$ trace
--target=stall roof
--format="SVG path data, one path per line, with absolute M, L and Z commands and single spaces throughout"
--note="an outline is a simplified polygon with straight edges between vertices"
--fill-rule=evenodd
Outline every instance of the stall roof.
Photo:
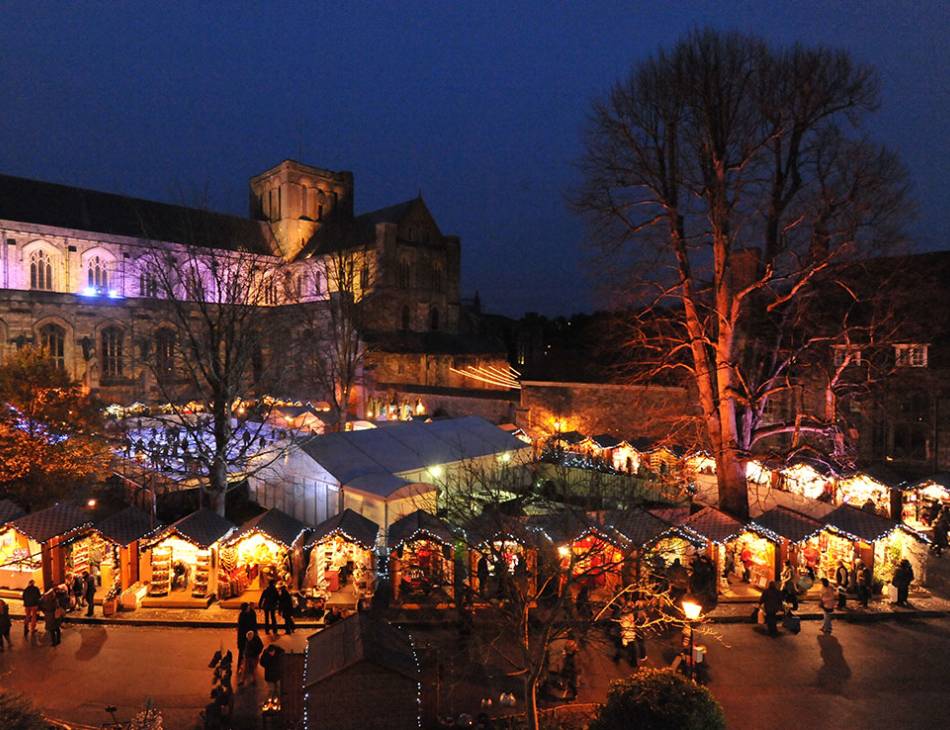
M 873 542 L 885 536 L 894 530 L 903 527 L 900 523 L 891 520 L 865 510 L 856 508 L 850 505 L 841 505 L 824 518 L 825 524 L 847 534 L 858 538 L 866 542 Z M 906 531 L 925 542 L 924 536 L 911 530 Z
M 750 524 L 750 528 L 760 527 L 767 531 L 796 543 L 804 540 L 818 532 L 823 528 L 821 523 L 805 515 L 783 507 L 776 507 L 755 518 Z
M 388 544 L 390 548 L 395 548 L 403 542 L 410 539 L 417 531 L 422 530 L 446 544 L 454 544 L 455 537 L 447 524 L 437 517 L 423 510 L 416 511 L 396 521 L 388 529 Z
M 312 438 L 300 445 L 303 451 L 341 483 L 384 497 L 408 483 L 398 477 L 399 473 L 421 470 L 432 466 L 499 453 L 527 448 L 524 442 L 481 418 L 468 416 L 429 423 L 415 422 L 399 422 L 373 429 L 329 434 Z
M 611 511 L 604 514 L 604 521 L 632 544 L 638 547 L 643 547 L 656 540 L 672 529 L 671 525 L 655 515 L 641 509 Z
M 229 544 L 234 544 L 242 538 L 258 531 L 289 549 L 307 527 L 303 522 L 278 509 L 269 509 L 245 523 L 228 540 Z
M 203 548 L 209 547 L 228 535 L 236 526 L 228 520 L 207 508 L 203 508 L 184 517 L 167 527 L 163 532 L 164 536 L 174 532 Z
M 156 532 L 163 527 L 161 523 L 154 521 L 151 517 L 134 506 L 130 506 L 101 520 L 94 525 L 94 529 L 105 539 L 123 547 L 127 546 L 133 542 Z
M 537 547 L 546 542 L 544 533 L 533 527 L 525 516 L 519 515 L 504 514 L 498 510 L 487 509 L 480 515 L 469 521 L 465 528 L 469 544 L 474 545 L 479 545 L 491 540 L 502 539 L 509 537 L 526 546 Z
M 585 435 L 575 430 L 557 433 L 556 435 L 556 439 L 570 445 L 577 445 L 588 439 Z
M 608 449 L 617 447 L 618 445 L 622 443 L 622 439 L 611 434 L 604 433 L 602 434 L 597 434 L 591 437 L 591 441 L 595 443 L 600 449 Z
M 924 478 L 915 481 L 906 485 L 905 489 L 918 489 L 931 484 L 935 484 L 950 489 L 950 472 L 945 471 L 936 473 Z
M 691 531 L 703 538 L 718 543 L 723 543 L 739 534 L 743 529 L 743 523 L 713 507 L 705 507 L 683 521 L 682 528 Z
M 304 689 L 309 688 L 328 678 L 364 661 L 414 680 L 418 679 L 418 671 L 410 639 L 405 633 L 383 621 L 369 617 L 364 613 L 358 613 L 309 636 L 304 681 Z
M 78 528 L 92 525 L 94 516 L 89 508 L 76 502 L 67 501 L 58 503 L 51 507 L 24 515 L 14 520 L 10 524 L 17 530 L 37 542 L 42 543 L 56 537 L 65 535 Z
M 346 536 L 353 539 L 368 549 L 375 545 L 380 527 L 376 523 L 351 509 L 348 508 L 316 526 L 312 530 L 310 539 L 307 544 L 307 550 L 328 537 L 338 532 L 342 533 Z
M 587 514 L 570 509 L 565 509 L 559 512 L 534 515 L 527 520 L 529 525 L 544 532 L 551 540 L 560 545 L 573 542 L 592 529 L 595 529 L 605 537 L 614 539 L 622 536 L 613 534 L 602 525 L 598 524 L 596 520 L 590 518 Z
M 906 475 L 901 474 L 892 467 L 886 464 L 875 464 L 854 471 L 846 476 L 846 478 L 862 475 L 866 475 L 877 482 L 887 487 L 898 488 L 904 487 L 909 481 Z
M 0 499 L 0 526 L 1 526 L 25 514 L 25 511 L 12 501 L 8 499 Z

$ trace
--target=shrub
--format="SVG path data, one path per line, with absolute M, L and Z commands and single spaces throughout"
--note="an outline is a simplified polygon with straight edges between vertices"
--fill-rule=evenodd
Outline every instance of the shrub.
M 725 719 L 721 708 L 707 689 L 670 670 L 643 669 L 632 677 L 612 682 L 606 703 L 600 710 L 597 717 L 590 726 L 590 730 L 625 730 L 632 727 L 641 730 L 725 730 Z
M 7 692 L 0 692 L 0 728 L 7 730 L 46 730 L 47 726 L 41 715 L 32 705 L 29 700 L 21 695 Z

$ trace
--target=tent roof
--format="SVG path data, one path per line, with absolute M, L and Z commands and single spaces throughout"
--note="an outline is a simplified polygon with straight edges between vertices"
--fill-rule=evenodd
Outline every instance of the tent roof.
M 454 544 L 455 537 L 447 524 L 436 516 L 422 510 L 416 511 L 396 521 L 388 529 L 388 544 L 390 548 L 396 548 L 403 542 L 411 539 L 417 530 L 423 530 L 444 543 L 450 545 Z
M 303 531 L 307 529 L 304 523 L 278 509 L 270 509 L 258 515 L 242 525 L 228 540 L 229 544 L 233 544 L 256 531 L 263 534 L 287 548 L 291 547 Z
M 365 547 L 370 548 L 376 543 L 379 527 L 376 523 L 348 508 L 316 526 L 312 529 L 311 536 L 307 544 L 308 549 L 335 533 L 340 532 L 349 537 L 354 539 Z
M 718 543 L 724 542 L 734 537 L 742 531 L 743 523 L 713 507 L 705 507 L 682 522 L 682 527 L 695 533 L 705 539 Z
M 603 449 L 613 448 L 619 445 L 622 441 L 622 439 L 611 434 L 605 433 L 601 434 L 597 434 L 590 437 L 592 442 L 593 442 L 599 447 Z
M 399 477 L 399 473 L 421 470 L 431 466 L 526 448 L 526 443 L 479 417 L 469 416 L 426 423 L 416 421 L 395 423 L 374 429 L 335 433 L 314 437 L 301 444 L 303 451 L 344 485 L 386 497 L 409 482 Z
M 749 526 L 753 529 L 760 527 L 767 531 L 794 542 L 800 542 L 820 531 L 822 527 L 821 523 L 805 515 L 783 507 L 779 506 L 764 513 L 752 521 Z
M 56 537 L 62 536 L 80 527 L 92 525 L 94 516 L 88 508 L 76 502 L 67 501 L 58 503 L 51 507 L 24 515 L 12 521 L 11 525 L 20 532 L 37 542 L 42 543 Z
M 11 500 L 7 499 L 0 499 L 0 526 L 1 526 L 25 514 L 24 510 Z
M 162 531 L 162 537 L 175 533 L 204 548 L 209 547 L 228 535 L 236 526 L 228 520 L 222 517 L 212 510 L 203 508 L 184 517 L 172 524 Z
M 303 688 L 308 688 L 361 662 L 368 662 L 414 681 L 418 679 L 418 670 L 409 636 L 387 623 L 370 617 L 364 613 L 358 613 L 309 636 Z M 385 708 L 380 707 L 380 712 L 385 712 Z
M 104 539 L 124 547 L 137 540 L 156 532 L 164 526 L 160 523 L 154 522 L 150 516 L 134 506 L 130 506 L 101 520 L 95 524 L 94 528 Z

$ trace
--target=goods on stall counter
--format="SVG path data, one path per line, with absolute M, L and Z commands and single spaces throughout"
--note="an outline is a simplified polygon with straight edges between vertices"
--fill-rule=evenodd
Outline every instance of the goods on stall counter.
M 153 596 L 163 596 L 168 594 L 170 590 L 172 577 L 171 568 L 171 549 L 166 547 L 155 547 L 152 552 L 152 576 L 149 590 L 149 594 Z
M 196 560 L 194 583 L 192 595 L 195 597 L 204 597 L 208 595 L 208 584 L 210 572 L 210 563 L 211 557 L 208 551 L 198 552 Z

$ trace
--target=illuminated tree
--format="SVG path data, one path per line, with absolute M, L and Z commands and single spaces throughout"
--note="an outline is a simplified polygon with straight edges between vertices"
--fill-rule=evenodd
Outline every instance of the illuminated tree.
M 97 406 L 75 381 L 41 350 L 25 347 L 10 354 L 0 366 L 0 483 L 3 489 L 24 506 L 41 507 L 73 493 L 76 488 L 105 474 L 111 456 L 102 434 L 102 424 Z
M 905 199 L 906 175 L 897 158 L 863 136 L 858 123 L 878 105 L 878 79 L 873 69 L 855 63 L 846 53 L 820 48 L 772 48 L 753 36 L 699 30 L 640 64 L 593 108 L 582 165 L 585 181 L 573 202 L 590 220 L 595 239 L 612 258 L 611 270 L 627 274 L 621 281 L 631 334 L 626 344 L 644 377 L 680 374 L 698 399 L 703 438 L 716 459 L 721 506 L 740 517 L 748 514 L 745 462 L 752 447 L 766 434 L 762 414 L 769 400 L 794 388 L 796 370 L 815 348 L 845 339 L 851 323 L 843 321 L 839 332 L 811 333 L 803 326 L 822 303 L 819 292 L 845 286 L 842 273 L 863 256 L 901 240 L 899 227 L 909 207 Z M 767 434 L 833 431 L 835 423 L 769 423 Z

